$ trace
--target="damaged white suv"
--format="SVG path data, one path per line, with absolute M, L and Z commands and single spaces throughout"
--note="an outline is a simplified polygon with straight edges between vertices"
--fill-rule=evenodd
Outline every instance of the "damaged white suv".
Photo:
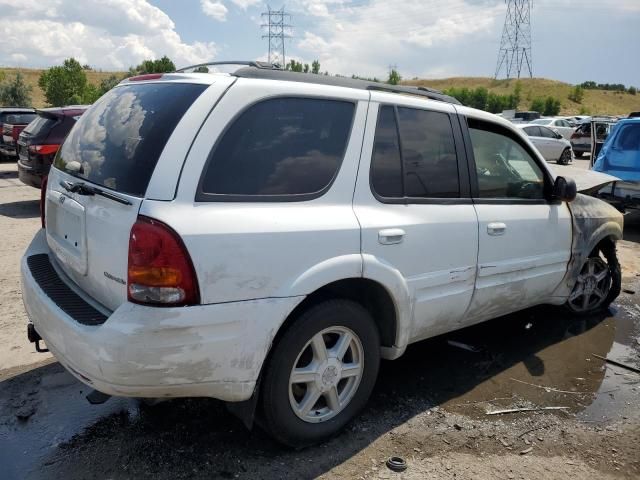
M 179 72 L 129 78 L 101 98 L 79 119 L 56 158 L 43 191 L 43 225 L 22 259 L 23 298 L 30 321 L 29 338 L 38 343 L 42 339 L 60 362 L 81 381 L 108 395 L 143 397 L 207 396 L 227 401 L 250 423 L 256 413 L 274 437 L 287 444 L 299 446 L 319 441 L 339 431 L 365 404 L 375 383 L 380 359 L 398 359 L 410 343 L 539 304 L 564 305 L 580 315 L 608 306 L 621 290 L 614 242 L 622 237 L 622 215 L 605 203 L 576 193 L 573 181 L 553 177 L 529 140 L 506 120 L 459 105 L 455 100 L 433 91 L 282 71 L 254 63 L 236 68 L 232 74 Z

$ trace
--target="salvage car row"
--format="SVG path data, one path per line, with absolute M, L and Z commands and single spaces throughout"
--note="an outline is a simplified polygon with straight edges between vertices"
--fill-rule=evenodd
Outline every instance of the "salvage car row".
M 57 152 L 67 135 L 77 120 L 89 106 L 83 105 L 38 109 L 11 107 L 0 107 L 0 158 L 7 160 L 17 160 L 19 178 L 23 183 L 37 188 L 41 188 L 42 180 L 47 174 Z

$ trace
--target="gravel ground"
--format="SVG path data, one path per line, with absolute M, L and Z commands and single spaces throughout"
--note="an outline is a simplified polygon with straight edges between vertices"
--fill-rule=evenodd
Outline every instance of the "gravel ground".
M 46 354 L 35 354 L 25 335 L 25 319 L 19 287 L 19 259 L 39 224 L 38 191 L 18 183 L 15 165 L 0 164 L 0 229 L 5 232 L 0 285 L 0 475 L 1 479 L 26 478 L 204 478 L 266 478 L 549 479 L 573 477 L 583 479 L 640 478 L 640 375 L 598 360 L 593 353 L 640 367 L 640 221 L 630 224 L 618 249 L 624 270 L 623 293 L 608 315 L 583 320 L 569 319 L 561 309 L 536 308 L 411 346 L 400 360 L 382 363 L 380 378 L 368 407 L 341 435 L 322 445 L 296 452 L 275 444 L 258 427 L 249 432 L 218 401 L 206 399 L 181 399 L 150 406 L 131 399 L 112 399 L 102 405 L 90 406 L 84 398 L 88 391 Z M 401 474 L 390 471 L 384 463 L 393 454 L 405 458 L 409 468 Z M 487 415 L 497 409 L 564 407 L 560 410 Z M 480 352 L 472 352 L 450 345 L 451 340 L 475 346 Z

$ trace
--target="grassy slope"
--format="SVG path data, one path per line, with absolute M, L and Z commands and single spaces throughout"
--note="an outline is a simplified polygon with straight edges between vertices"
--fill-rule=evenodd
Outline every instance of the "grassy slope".
M 35 69 L 21 69 L 0 67 L 0 78 L 4 72 L 4 79 L 11 78 L 19 71 L 24 75 L 26 83 L 32 87 L 32 105 L 37 108 L 46 106 L 46 102 L 42 91 L 38 86 L 38 79 L 43 70 Z M 87 78 L 89 82 L 98 86 L 102 80 L 114 74 L 120 77 L 125 76 L 124 72 L 108 72 L 86 71 Z
M 586 107 L 591 114 L 601 114 L 620 115 L 627 114 L 631 111 L 640 111 L 640 94 L 635 96 L 607 91 L 593 90 L 586 90 L 582 104 L 578 104 L 569 100 L 568 96 L 572 86 L 566 83 L 545 79 L 521 79 L 522 86 L 522 97 L 520 109 L 528 111 L 532 99 L 536 97 L 545 97 L 550 95 L 560 99 L 562 104 L 562 114 L 578 114 L 581 108 Z M 429 80 L 411 80 L 402 83 L 413 85 L 421 85 L 442 90 L 453 86 L 470 88 L 485 87 L 496 94 L 507 94 L 512 93 L 515 86 L 515 80 L 494 80 L 489 78 L 475 77 L 460 77 L 456 78 Z M 32 86 L 32 99 L 34 107 L 43 107 L 46 103 L 42 92 L 38 86 L 38 79 L 42 70 L 34 69 L 26 69 L 4 68 L 0 67 L 0 77 L 4 72 L 5 78 L 12 77 L 18 70 L 24 75 L 28 84 Z M 113 74 L 124 76 L 124 72 L 108 72 L 86 71 L 89 82 L 97 85 L 103 79 Z
M 640 111 L 640 93 L 634 96 L 626 93 L 618 93 L 610 91 L 594 90 L 585 90 L 585 95 L 582 104 L 577 104 L 567 98 L 573 86 L 562 82 L 545 79 L 535 78 L 533 79 L 521 79 L 522 89 L 520 110 L 529 110 L 532 98 L 551 96 L 560 99 L 562 106 L 561 114 L 568 115 L 578 114 L 583 105 L 592 114 L 625 115 L 632 111 Z M 452 87 L 464 87 L 471 88 L 484 87 L 497 94 L 509 94 L 513 92 L 516 80 L 494 80 L 489 78 L 475 77 L 461 77 L 455 78 L 428 80 L 414 80 L 402 82 L 411 85 L 420 85 L 442 90 Z

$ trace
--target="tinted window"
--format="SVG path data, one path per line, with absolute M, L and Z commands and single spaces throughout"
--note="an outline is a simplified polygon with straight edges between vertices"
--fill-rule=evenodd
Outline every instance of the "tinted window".
M 553 131 L 550 129 L 546 127 L 539 127 L 540 131 L 540 136 L 547 138 L 551 138 L 555 139 L 558 135 Z
M 506 132 L 499 128 L 477 122 L 469 121 L 471 139 L 475 161 L 479 192 L 479 197 L 486 198 L 544 199 L 544 177 L 543 172 L 529 153 Z
M 168 83 L 157 83 L 122 86 L 112 89 L 81 116 L 64 143 L 55 161 L 55 166 L 71 174 L 114 190 L 140 196 L 144 194 L 159 157 L 175 127 L 186 111 L 207 85 Z
M 8 115 L 5 119 L 4 123 L 15 124 L 27 124 L 36 118 L 36 113 L 26 113 L 24 114 L 14 114 Z
M 206 194 L 217 194 L 249 196 L 298 195 L 318 193 L 328 186 L 337 173 L 346 149 L 355 107 L 352 102 L 304 98 L 278 98 L 261 102 L 250 107 L 237 118 L 223 135 L 214 151 L 202 180 L 202 192 Z
M 23 131 L 28 134 L 35 136 L 47 131 L 51 129 L 58 121 L 57 119 L 46 117 L 39 115 L 36 119 L 29 124 Z
M 448 114 L 409 108 L 398 108 L 398 114 L 405 182 L 405 195 L 408 197 L 447 198 L 459 196 L 458 168 L 452 127 Z
M 536 126 L 532 126 L 528 127 L 524 127 L 523 129 L 527 135 L 532 136 L 540 137 L 541 136 L 541 132 L 540 127 Z
M 400 149 L 394 108 L 390 106 L 383 106 L 380 111 L 376 129 L 374 147 L 371 168 L 371 178 L 373 190 L 379 195 L 385 197 L 402 197 L 403 195 Z

